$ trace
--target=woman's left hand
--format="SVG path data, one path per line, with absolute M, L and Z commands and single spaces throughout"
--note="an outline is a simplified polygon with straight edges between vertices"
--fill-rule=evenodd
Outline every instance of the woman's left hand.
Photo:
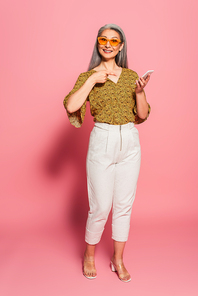
M 136 94 L 139 93 L 140 93 L 144 90 L 143 89 L 147 84 L 150 79 L 150 75 L 148 75 L 146 79 L 145 79 L 141 77 L 137 80 L 136 81 L 136 85 L 137 85 L 135 89 Z

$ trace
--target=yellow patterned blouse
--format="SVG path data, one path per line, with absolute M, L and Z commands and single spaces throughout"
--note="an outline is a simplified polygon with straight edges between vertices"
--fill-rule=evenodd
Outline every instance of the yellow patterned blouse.
M 118 81 L 115 83 L 107 77 L 106 83 L 98 83 L 93 87 L 84 103 L 80 109 L 75 112 L 71 113 L 67 112 L 70 123 L 76 127 L 81 127 L 84 120 L 86 109 L 86 102 L 89 101 L 91 114 L 94 118 L 94 121 L 102 122 L 111 124 L 115 125 L 119 125 L 126 124 L 130 122 L 137 124 L 141 123 L 146 120 L 148 116 L 150 112 L 150 106 L 148 103 L 149 111 L 147 117 L 144 119 L 139 118 L 137 114 L 136 97 L 135 88 L 136 86 L 135 81 L 139 78 L 136 72 L 127 68 L 123 68 Z M 66 108 L 69 96 L 76 92 L 95 71 L 96 70 L 91 70 L 80 74 L 73 88 L 68 95 L 64 98 L 64 107 Z

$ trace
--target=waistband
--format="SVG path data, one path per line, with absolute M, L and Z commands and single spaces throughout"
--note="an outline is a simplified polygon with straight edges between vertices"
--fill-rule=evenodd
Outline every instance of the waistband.
M 117 131 L 115 130 L 121 131 L 119 130 L 123 130 L 127 129 L 125 130 L 132 129 L 134 127 L 134 123 L 132 122 L 126 123 L 128 124 L 118 125 L 114 125 L 106 123 L 104 123 L 96 121 L 95 123 L 95 127 L 96 127 L 107 130 L 113 130 Z

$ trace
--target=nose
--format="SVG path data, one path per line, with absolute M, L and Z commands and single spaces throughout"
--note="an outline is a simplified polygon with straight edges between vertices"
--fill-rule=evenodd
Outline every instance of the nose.
M 111 47 L 110 41 L 108 40 L 106 44 L 106 47 Z

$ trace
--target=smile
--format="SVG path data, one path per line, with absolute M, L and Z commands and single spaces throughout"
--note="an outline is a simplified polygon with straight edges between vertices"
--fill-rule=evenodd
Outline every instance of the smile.
M 106 53 L 111 53 L 113 51 L 109 50 L 106 50 L 104 49 L 102 50 Z

